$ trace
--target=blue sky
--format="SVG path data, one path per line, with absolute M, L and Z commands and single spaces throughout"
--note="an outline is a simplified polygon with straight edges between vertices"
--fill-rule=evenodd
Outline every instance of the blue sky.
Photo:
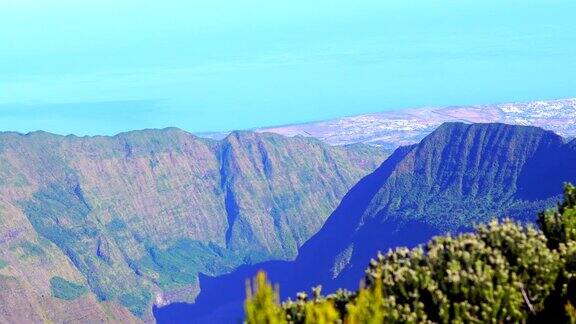
M 301 122 L 414 106 L 470 104 L 576 97 L 576 24 L 573 17 L 576 1 L 545 0 L 537 1 L 441 1 L 383 1 L 294 0 L 288 1 L 174 0 L 152 1 L 114 0 L 2 0 L 0 4 L 0 130 L 32 131 L 39 129 L 64 134 L 110 134 L 133 129 L 174 126 L 195 132 L 237 129 Z

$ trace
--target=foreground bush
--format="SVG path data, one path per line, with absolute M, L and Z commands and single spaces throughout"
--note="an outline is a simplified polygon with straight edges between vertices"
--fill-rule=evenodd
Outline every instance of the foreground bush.
M 266 323 L 270 324 L 281 323 L 285 323 L 285 314 L 279 304 L 279 297 L 278 290 L 273 288 L 267 281 L 266 276 L 262 271 L 256 277 L 252 285 L 247 284 L 247 300 L 245 309 L 246 313 L 247 321 L 250 324 Z
M 354 293 L 342 291 L 326 296 L 320 295 L 320 287 L 314 288 L 312 299 L 304 293 L 298 293 L 296 301 L 289 300 L 280 306 L 277 295 L 266 281 L 263 273 L 256 277 L 255 291 L 249 290 L 246 306 L 246 319 L 248 323 L 446 323 L 458 322 L 495 323 L 539 322 L 545 319 L 552 323 L 576 323 L 576 188 L 569 184 L 565 188 L 564 202 L 555 209 L 541 213 L 538 218 L 539 230 L 530 225 L 524 226 L 508 220 L 478 226 L 475 232 L 452 237 L 448 235 L 434 238 L 427 244 L 413 249 L 399 248 L 371 260 L 360 290 Z

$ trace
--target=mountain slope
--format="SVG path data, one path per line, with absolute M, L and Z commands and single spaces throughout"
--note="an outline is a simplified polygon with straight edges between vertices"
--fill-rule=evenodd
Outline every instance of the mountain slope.
M 537 211 L 553 204 L 564 181 L 576 179 L 576 170 L 570 162 L 575 156 L 556 134 L 536 128 L 494 124 L 476 124 L 470 125 L 451 123 L 442 126 L 416 146 L 395 152 L 391 158 L 399 158 L 376 193 L 370 196 L 370 202 L 364 206 L 344 204 L 349 199 L 350 193 L 333 214 L 322 230 L 302 247 L 296 263 L 322 265 L 317 256 L 321 254 L 329 271 L 319 272 L 316 279 L 326 283 L 329 288 L 341 285 L 353 289 L 358 283 L 358 275 L 377 251 L 400 245 L 415 245 L 436 234 L 469 230 L 473 224 L 486 221 L 493 217 L 508 215 L 518 220 L 532 221 Z M 333 218 L 346 218 L 348 231 L 344 234 Z M 354 186 L 350 194 L 367 194 L 367 186 Z M 380 173 L 390 164 L 388 160 L 379 170 L 369 177 L 384 178 Z M 335 237 L 346 244 L 334 246 Z M 356 219 L 352 220 L 344 215 L 355 215 Z M 572 178 L 565 179 L 565 174 Z
M 9 287 L 0 294 L 0 304 L 13 299 L 22 313 L 18 315 L 55 321 L 77 320 L 86 316 L 120 321 L 137 320 L 131 313 L 149 320 L 152 300 L 159 304 L 181 300 L 192 301 L 198 292 L 198 272 L 215 275 L 231 271 L 235 266 L 271 259 L 289 259 L 295 257 L 298 248 L 317 231 L 346 192 L 358 179 L 376 168 L 387 154 L 381 150 L 365 146 L 332 147 L 312 139 L 283 137 L 278 135 L 234 132 L 222 141 L 204 140 L 177 129 L 131 131 L 112 137 L 64 137 L 42 132 L 28 134 L 0 133 L 0 242 L 4 248 L 0 250 L 0 286 Z M 77 312 L 66 314 L 67 305 L 77 305 Z M 0 316 L 12 316 L 13 311 L 0 308 Z
M 172 311 L 196 319 L 213 319 L 210 315 L 216 310 L 221 313 L 228 311 L 235 319 L 243 296 L 243 282 L 260 269 L 267 270 L 272 281 L 280 283 L 282 296 L 293 296 L 296 292 L 321 283 L 328 292 L 337 287 L 356 288 L 368 261 L 378 251 L 401 245 L 412 246 L 423 242 L 436 234 L 469 230 L 473 224 L 499 216 L 510 216 L 517 220 L 532 221 L 539 210 L 552 206 L 560 193 L 563 182 L 576 180 L 576 151 L 558 135 L 538 128 L 497 124 L 475 124 L 449 123 L 443 125 L 416 145 L 399 148 L 373 173 L 365 177 L 349 191 L 318 233 L 302 246 L 295 262 L 269 262 L 253 266 L 242 267 L 231 274 L 215 278 L 204 278 L 201 282 L 202 292 L 193 306 L 173 305 Z M 170 319 L 171 308 L 158 310 L 156 315 L 159 320 Z

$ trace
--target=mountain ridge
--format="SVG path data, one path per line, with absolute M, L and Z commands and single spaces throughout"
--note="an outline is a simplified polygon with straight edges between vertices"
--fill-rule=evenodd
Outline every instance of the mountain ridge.
M 126 307 L 135 315 L 151 321 L 151 303 L 161 304 L 181 300 L 192 301 L 198 292 L 198 272 L 222 274 L 241 264 L 258 262 L 272 258 L 287 259 L 294 257 L 297 249 L 323 222 L 344 194 L 360 177 L 376 168 L 387 154 L 382 150 L 369 147 L 331 147 L 315 139 L 287 138 L 280 135 L 239 132 L 222 141 L 201 139 L 177 128 L 122 133 L 112 136 L 76 137 L 37 132 L 28 134 L 0 133 L 0 242 L 8 248 L 0 250 L 0 259 L 9 265 L 0 269 L 0 285 L 14 281 L 28 288 L 20 293 L 41 307 L 28 311 L 39 319 L 60 321 L 70 317 L 56 307 L 61 301 L 51 295 L 51 278 L 56 275 L 71 283 L 63 286 L 73 290 L 76 284 L 89 290 L 73 300 L 69 304 L 89 303 L 91 308 L 105 315 L 101 301 L 107 300 L 123 320 L 130 321 Z M 235 214 L 226 206 L 228 196 L 234 197 L 238 208 Z M 14 299 L 14 290 L 0 295 L 0 300 Z M 87 315 L 75 307 L 77 316 Z
M 548 157 L 551 151 L 554 155 L 564 145 L 561 137 L 551 132 L 532 127 L 522 127 L 499 124 L 452 124 L 445 124 L 406 154 L 386 180 L 386 184 L 375 194 L 359 222 L 359 230 L 350 244 L 357 250 L 365 246 L 366 251 L 360 251 L 354 262 L 354 255 L 350 256 L 353 269 L 349 273 L 358 273 L 367 263 L 370 257 L 376 253 L 375 243 L 380 241 L 381 249 L 395 245 L 377 238 L 379 234 L 397 227 L 396 231 L 402 232 L 402 228 L 410 229 L 410 238 L 398 238 L 401 245 L 413 245 L 432 236 L 450 231 L 460 232 L 472 226 L 471 217 L 475 223 L 486 221 L 506 209 L 514 219 L 530 222 L 536 213 L 533 206 L 528 212 L 514 206 L 517 200 L 539 201 L 545 199 L 537 204 L 554 204 L 550 199 L 559 195 L 562 182 L 570 179 L 563 179 L 552 169 L 545 174 L 551 177 L 547 183 L 540 183 L 540 196 L 536 196 L 523 189 L 534 187 L 536 181 L 541 180 L 532 178 L 527 180 L 522 177 L 524 167 L 534 170 L 541 170 L 540 157 Z M 302 258 L 306 255 L 327 255 L 325 249 L 310 249 L 306 245 L 301 248 Z M 345 287 L 354 288 L 358 281 L 339 273 L 343 278 L 333 286 L 343 283 Z M 484 153 L 476 144 L 483 141 L 492 149 Z M 309 240 L 310 244 L 325 231 L 325 227 Z M 576 171 L 572 168 L 569 173 L 561 169 L 572 178 L 576 177 Z M 446 219 L 455 213 L 463 213 L 454 219 Z M 484 210 L 475 207 L 480 201 Z M 548 165 L 556 163 L 552 158 Z M 441 209 L 433 209 L 437 204 Z M 339 206 L 335 214 L 343 207 Z M 537 160 L 537 165 L 530 163 Z M 319 262 L 316 256 L 314 263 Z M 325 246 L 329 240 L 324 240 Z
M 368 262 L 378 251 L 397 246 L 414 246 L 442 233 L 467 231 L 476 223 L 488 220 L 496 215 L 509 216 L 523 222 L 533 222 L 537 211 L 553 206 L 561 193 L 562 182 L 576 180 L 576 153 L 555 133 L 538 128 L 500 124 L 477 124 L 447 123 L 417 144 L 399 148 L 375 171 L 358 182 L 347 194 L 319 231 L 302 246 L 295 261 L 268 262 L 252 266 L 244 266 L 227 275 L 216 277 L 203 276 L 200 284 L 203 289 L 194 305 L 173 305 L 173 313 L 193 319 L 210 321 L 212 310 L 220 305 L 220 311 L 237 309 L 244 297 L 243 282 L 261 269 L 267 271 L 272 281 L 280 284 L 282 297 L 293 296 L 297 292 L 321 283 L 327 293 L 339 287 L 355 289 Z M 155 314 L 160 323 L 170 319 L 170 313 L 159 309 Z M 539 196 L 527 190 L 531 186 L 542 189 Z M 231 321 L 238 317 L 229 317 L 224 320 Z M 226 297 L 221 295 L 220 291 L 227 291 Z M 560 177 L 560 171 L 568 178 Z

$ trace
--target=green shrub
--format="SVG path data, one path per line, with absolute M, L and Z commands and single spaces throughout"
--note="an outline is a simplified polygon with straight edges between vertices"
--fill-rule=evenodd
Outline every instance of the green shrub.
M 564 201 L 554 209 L 539 214 L 538 223 L 548 239 L 548 246 L 553 249 L 559 252 L 563 270 L 560 273 L 555 285 L 555 290 L 547 299 L 547 307 L 545 312 L 540 315 L 541 319 L 551 320 L 555 322 L 561 322 L 576 321 L 574 310 L 576 305 L 576 187 L 570 184 L 566 184 L 564 194 Z
M 568 315 L 570 319 L 570 323 L 572 324 L 576 324 L 576 307 L 570 303 L 567 303 L 565 306 L 566 312 Z
M 529 314 L 543 310 L 544 299 L 553 288 L 560 269 L 559 254 L 547 248 L 545 236 L 530 227 L 524 228 L 508 220 L 503 223 L 492 222 L 487 226 L 480 226 L 475 234 L 462 234 L 455 238 L 448 236 L 435 238 L 424 248 L 420 247 L 410 250 L 402 248 L 383 256 L 372 262 L 365 281 L 371 285 L 380 280 L 385 298 L 385 317 L 388 321 L 415 322 L 429 321 L 446 323 L 451 322 L 520 322 L 526 320 Z
M 568 241 L 576 241 L 576 187 L 570 184 L 565 185 L 564 198 L 564 202 L 557 207 L 539 214 L 538 223 L 543 232 L 549 240 L 549 246 L 552 248 L 558 248 L 560 243 L 565 243 Z
M 361 288 L 358 293 L 357 298 L 349 304 L 346 310 L 347 311 L 346 322 L 352 324 L 360 324 L 364 323 L 371 324 L 378 324 L 383 322 L 384 318 L 384 306 L 385 302 L 384 300 L 381 280 L 376 280 L 374 287 L 365 288 Z
M 55 276 L 50 279 L 50 281 L 52 296 L 58 298 L 66 300 L 73 300 L 81 296 L 86 293 L 87 293 L 88 289 L 83 286 L 69 281 L 61 277 Z
M 267 281 L 265 273 L 259 272 L 251 285 L 247 281 L 246 295 L 247 293 L 247 299 L 245 303 L 246 321 L 249 324 L 273 324 L 285 322 L 285 314 L 279 304 L 279 294 L 277 289 L 275 290 Z
M 319 288 L 315 288 L 313 300 L 308 300 L 306 293 L 299 293 L 295 302 L 289 300 L 282 304 L 281 310 L 275 298 L 267 297 L 266 303 L 250 303 L 249 319 L 257 319 L 265 314 L 285 315 L 280 323 L 306 323 L 323 321 L 327 323 L 498 323 L 529 322 L 574 323 L 576 319 L 576 187 L 566 184 L 564 202 L 555 209 L 541 213 L 538 220 L 541 231 L 530 225 L 524 226 L 508 220 L 501 222 L 494 221 L 477 227 L 475 232 L 463 234 L 453 237 L 449 235 L 434 238 L 427 244 L 413 249 L 399 248 L 384 255 L 379 253 L 376 259 L 371 260 L 359 293 L 341 292 L 321 297 Z M 272 291 L 269 284 L 258 284 L 249 295 L 249 302 L 254 296 L 269 296 Z M 265 275 L 259 274 L 259 280 L 265 280 Z
M 335 295 L 341 294 L 345 301 L 343 304 L 338 298 L 333 298 L 327 299 L 320 295 L 321 287 L 319 286 L 313 289 L 313 300 L 309 302 L 307 294 L 303 293 L 298 294 L 296 302 L 289 300 L 282 305 L 285 313 L 285 319 L 281 323 L 287 322 L 292 323 L 313 324 L 317 323 L 326 324 L 339 323 L 341 322 L 340 318 L 342 313 L 338 309 L 338 305 L 344 307 L 349 299 L 349 294 L 342 291 Z
M 331 301 L 326 300 L 311 303 L 307 303 L 305 311 L 305 316 L 306 324 L 329 324 L 338 323 L 340 318 L 339 314 L 334 307 Z

